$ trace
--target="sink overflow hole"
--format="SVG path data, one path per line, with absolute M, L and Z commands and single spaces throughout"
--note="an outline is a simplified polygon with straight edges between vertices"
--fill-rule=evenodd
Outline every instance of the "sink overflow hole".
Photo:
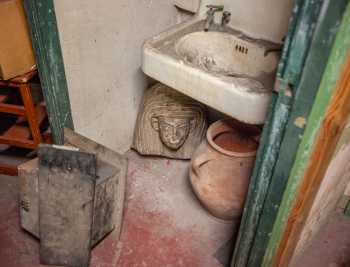
M 240 45 L 236 45 L 235 48 L 235 50 L 239 52 L 244 54 L 248 54 L 248 48 Z

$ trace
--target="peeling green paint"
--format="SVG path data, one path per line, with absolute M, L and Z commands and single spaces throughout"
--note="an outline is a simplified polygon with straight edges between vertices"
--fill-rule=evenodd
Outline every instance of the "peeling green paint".
M 286 84 L 279 92 L 279 97 L 275 96 L 274 105 L 271 106 L 271 110 L 268 121 L 264 128 L 262 140 L 267 140 L 261 144 L 257 156 L 256 166 L 254 169 L 245 207 L 244 212 L 245 216 L 242 218 L 239 235 L 237 240 L 237 244 L 235 250 L 233 266 L 246 266 L 246 261 L 248 260 L 251 242 L 254 238 L 256 227 L 259 219 L 259 213 L 262 209 L 270 178 L 273 167 L 272 165 L 278 153 L 281 139 L 283 135 L 283 129 L 288 117 L 289 110 L 289 106 L 291 98 L 285 94 Z M 268 142 L 272 140 L 274 142 Z
M 315 100 L 302 141 L 297 152 L 295 162 L 291 171 L 281 205 L 279 209 L 278 213 L 268 245 L 267 251 L 264 257 L 263 266 L 270 267 L 276 254 L 279 245 L 285 228 L 287 219 L 292 207 L 304 172 L 308 161 L 311 154 L 315 139 L 319 130 L 337 81 L 341 72 L 342 66 L 350 48 L 350 4 L 348 4 L 332 50 L 328 64 Z M 334 1 L 329 5 L 334 4 Z
M 64 127 L 73 128 L 73 123 L 70 106 L 67 84 L 65 74 L 62 54 L 61 50 L 53 0 L 24 0 L 24 3 L 28 21 L 29 27 L 31 31 L 32 41 L 36 56 L 39 74 L 47 107 L 50 126 L 53 138 L 56 144 L 63 144 L 64 140 L 63 135 L 63 131 Z
M 271 105 L 267 122 L 264 128 L 261 145 L 257 155 L 257 159 L 252 176 L 247 199 L 242 219 L 231 266 L 234 267 L 243 267 L 247 266 L 250 255 L 258 252 L 252 250 L 253 243 L 258 230 L 258 225 L 260 220 L 270 184 L 272 176 L 289 116 L 291 104 L 293 103 L 294 92 L 289 90 L 296 87 L 299 81 L 312 38 L 313 32 L 315 28 L 313 22 L 317 20 L 322 0 L 296 0 L 289 26 L 288 32 L 277 74 L 278 79 L 277 86 L 278 96 L 274 96 L 273 106 Z M 263 251 L 259 251 L 259 260 L 263 255 Z M 250 266 L 257 266 L 254 259 Z M 269 223 L 273 224 L 273 220 Z
M 330 5 L 330 1 L 325 1 L 320 12 L 323 16 L 318 16 L 317 26 L 312 41 L 307 58 L 304 65 L 302 75 L 299 83 L 295 90 L 295 96 L 290 115 L 281 146 L 264 205 L 251 253 L 248 266 L 261 266 L 264 255 L 265 254 L 272 230 L 273 224 L 276 219 L 278 211 L 295 157 L 311 110 L 326 66 L 335 37 L 347 0 L 339 0 L 337 4 Z

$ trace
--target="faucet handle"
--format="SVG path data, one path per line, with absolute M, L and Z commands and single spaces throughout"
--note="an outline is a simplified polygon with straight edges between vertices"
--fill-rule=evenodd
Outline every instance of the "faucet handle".
M 224 9 L 224 5 L 207 5 L 206 7 L 209 9 L 208 12 L 216 12 L 223 11 Z
M 221 25 L 223 26 L 227 25 L 230 21 L 231 17 L 231 13 L 227 11 L 224 11 L 222 17 Z

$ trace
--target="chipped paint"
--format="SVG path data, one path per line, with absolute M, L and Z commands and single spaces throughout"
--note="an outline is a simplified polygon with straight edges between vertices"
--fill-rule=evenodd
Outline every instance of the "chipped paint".
M 48 115 L 53 139 L 56 144 L 64 144 L 63 133 L 63 127 L 73 128 L 73 121 L 70 108 L 70 104 L 66 79 L 59 37 L 53 0 L 29 0 L 24 2 L 26 12 L 32 37 L 32 42 L 37 58 L 38 69 L 42 86 L 44 96 L 47 107 Z
M 333 92 L 347 53 L 350 46 L 350 6 L 346 1 L 342 1 L 343 5 L 347 5 L 342 21 L 342 23 L 338 31 L 326 69 L 323 76 L 322 81 L 315 100 L 313 108 L 309 117 L 307 126 L 302 140 L 298 150 L 292 170 L 289 177 L 287 187 L 278 214 L 273 230 L 271 238 L 269 242 L 268 249 L 265 255 L 263 266 L 271 266 L 281 241 L 285 228 L 288 215 L 292 208 L 298 188 L 301 182 L 301 178 L 307 164 L 313 148 L 314 142 L 318 133 L 322 121 Z M 329 0 L 327 3 L 329 7 L 342 7 L 340 6 L 335 6 Z M 339 10 L 343 11 L 344 9 Z
M 294 125 L 301 129 L 305 127 L 306 123 L 306 118 L 302 117 L 297 117 L 294 121 Z

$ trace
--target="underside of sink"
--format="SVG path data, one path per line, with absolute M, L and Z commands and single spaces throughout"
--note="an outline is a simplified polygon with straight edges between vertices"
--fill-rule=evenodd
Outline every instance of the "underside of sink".
M 276 49 L 277 45 L 263 40 L 254 40 L 235 30 L 227 28 L 220 32 L 216 31 L 204 32 L 204 20 L 194 20 L 174 27 L 147 41 L 143 48 L 143 57 L 142 68 L 145 73 L 151 77 L 215 109 L 241 121 L 252 124 L 261 124 L 265 122 L 267 110 L 269 105 L 276 71 L 279 58 L 277 53 L 268 51 Z

